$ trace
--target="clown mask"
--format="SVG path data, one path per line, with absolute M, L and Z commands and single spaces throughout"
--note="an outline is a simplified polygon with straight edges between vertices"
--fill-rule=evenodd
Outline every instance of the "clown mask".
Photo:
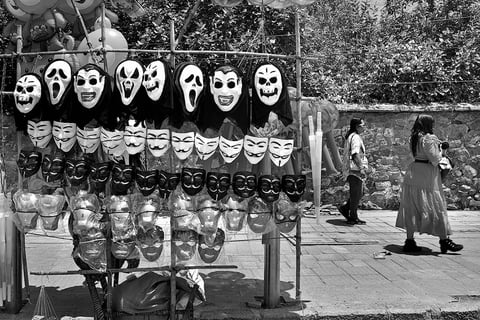
M 50 121 L 43 121 L 35 122 L 31 120 L 28 120 L 27 127 L 27 132 L 34 146 L 40 148 L 45 148 L 51 140 L 52 136 L 52 125 Z
M 282 76 L 279 69 L 275 66 L 271 64 L 264 64 L 259 67 L 256 71 L 254 75 L 254 88 L 259 98 L 262 103 L 268 106 L 272 106 L 279 101 L 282 90 L 283 89 Z
M 72 186 L 78 186 L 86 181 L 91 171 L 90 166 L 85 159 L 73 160 L 75 159 L 67 159 L 66 164 L 65 171 L 67 180 L 69 181 Z
M 94 153 L 98 148 L 100 144 L 100 127 L 94 128 L 88 128 L 82 129 L 78 127 L 77 130 L 77 138 L 78 144 L 83 152 L 86 153 Z
M 136 120 L 130 119 L 126 127 L 125 126 L 124 137 L 125 147 L 128 153 L 133 155 L 141 152 L 144 150 L 146 141 L 146 127 L 143 121 L 136 123 Z
M 147 144 L 148 148 L 154 157 L 160 157 L 164 155 L 168 150 L 170 146 L 170 129 L 147 129 Z
M 64 122 L 54 121 L 53 124 L 53 136 L 55 143 L 60 150 L 67 152 L 71 150 L 74 145 L 76 141 L 76 135 L 77 127 L 75 123 Z
M 215 262 L 218 258 L 223 247 L 225 240 L 225 232 L 221 229 L 217 229 L 216 233 L 212 235 L 200 235 L 199 240 L 198 251 L 201 259 L 206 263 L 211 263 Z
M 257 188 L 257 180 L 256 175 L 251 172 L 245 171 L 236 172 L 233 176 L 232 181 L 232 186 L 234 193 L 238 196 L 242 198 L 248 198 L 254 195 Z
M 193 196 L 199 193 L 202 189 L 205 183 L 206 173 L 205 169 L 195 168 L 183 168 L 181 175 L 181 184 L 182 188 L 187 195 Z
M 164 199 L 168 198 L 171 192 L 176 189 L 176 188 L 180 181 L 181 176 L 180 173 L 170 173 L 163 170 L 161 170 L 158 177 L 159 193 L 160 197 Z
M 45 155 L 43 159 L 41 169 L 42 167 L 42 174 L 45 181 L 50 183 L 51 182 L 57 181 L 62 179 L 65 168 L 66 162 L 65 157 L 62 153 L 54 155 L 48 155 L 50 154 Z
M 199 100 L 204 88 L 204 79 L 202 70 L 197 66 L 193 64 L 186 64 L 180 72 L 178 79 L 178 83 L 180 87 L 181 93 L 185 108 L 184 112 L 187 114 L 191 114 L 197 109 Z
M 71 65 L 67 61 L 63 60 L 53 60 L 46 68 L 43 77 L 45 83 L 48 90 L 48 95 L 50 103 L 54 106 L 61 105 L 66 95 L 68 89 L 71 83 L 73 77 L 73 73 Z
M 282 178 L 282 190 L 288 197 L 292 202 L 298 202 L 304 193 L 306 185 L 306 175 L 283 175 Z
M 220 138 L 219 143 L 220 153 L 225 163 L 231 163 L 239 156 L 242 149 L 243 148 L 244 140 L 239 140 L 235 141 L 229 140 L 225 138 L 221 135 Z
M 258 182 L 257 190 L 260 197 L 265 201 L 269 203 L 277 201 L 281 190 L 281 183 L 280 178 L 274 175 L 264 175 L 259 177 Z
M 27 74 L 18 79 L 15 87 L 14 94 L 14 99 L 16 107 L 21 113 L 25 114 L 30 112 L 37 105 L 41 98 L 42 94 L 42 85 L 40 80 L 38 76 L 34 74 Z
M 147 92 L 148 97 L 153 101 L 158 101 L 162 95 L 164 88 L 166 77 L 166 68 L 165 64 L 161 61 L 152 61 L 146 68 L 144 73 L 142 85 L 144 86 Z
M 195 134 L 194 132 L 181 133 L 171 131 L 171 139 L 172 139 L 171 143 L 175 154 L 179 160 L 184 160 L 188 158 L 191 154 L 193 150 L 194 146 Z
M 88 65 L 78 70 L 74 78 L 74 91 L 77 95 L 77 98 L 83 107 L 90 109 L 94 108 L 99 102 L 105 89 L 105 75 L 101 74 L 98 67 L 92 65 Z
M 244 154 L 249 162 L 252 164 L 256 164 L 260 162 L 264 157 L 267 150 L 268 144 L 268 138 L 261 138 L 248 135 L 245 135 L 244 140 Z
M 118 157 L 124 154 L 125 149 L 124 136 L 123 138 L 124 133 L 118 130 L 112 131 L 107 130 L 101 127 L 101 134 L 100 138 L 102 145 L 103 149 L 109 156 Z
M 187 261 L 193 258 L 196 252 L 198 241 L 198 235 L 195 231 L 191 230 L 173 230 L 172 235 L 173 247 L 176 257 L 180 261 Z
M 128 190 L 130 187 L 134 179 L 134 167 L 129 165 L 119 164 L 117 163 L 113 165 L 112 172 L 112 193 L 116 195 L 126 195 Z
M 272 210 L 271 206 L 260 198 L 254 197 L 249 201 L 248 206 L 248 212 L 247 223 L 251 231 L 255 233 L 260 233 L 262 234 L 268 232 L 267 226 L 268 228 L 272 219 Z
M 124 105 L 130 105 L 133 100 L 141 87 L 142 87 L 142 83 L 144 72 L 143 66 L 138 62 L 134 60 L 126 60 L 117 65 L 115 72 L 115 83 L 120 93 L 121 100 Z
M 112 166 L 110 162 L 106 162 L 100 163 L 96 162 L 98 163 L 93 163 L 91 166 L 90 180 L 97 191 L 103 191 L 108 180 L 110 176 L 111 168 Z
M 144 196 L 147 196 L 153 193 L 157 185 L 158 179 L 158 170 L 152 170 L 150 171 L 137 171 L 135 175 L 135 179 L 139 190 Z
M 293 149 L 294 139 L 287 139 L 269 138 L 269 144 L 268 148 L 271 161 L 277 166 L 280 167 L 284 166 L 290 158 Z
M 163 250 L 164 233 L 161 227 L 157 226 L 154 226 L 148 230 L 140 229 L 137 230 L 137 246 L 139 247 L 142 254 L 145 259 L 151 262 L 156 261 L 160 256 Z
M 207 138 L 197 133 L 196 135 L 195 133 L 195 148 L 200 160 L 206 160 L 212 156 L 217 148 L 219 144 L 219 137 L 211 138 Z
M 19 157 L 17 161 L 17 165 L 21 175 L 26 178 L 30 177 L 37 173 L 41 166 L 42 160 L 42 153 L 35 151 L 21 150 Z
M 208 194 L 216 201 L 220 200 L 226 196 L 230 187 L 231 183 L 231 176 L 229 173 L 209 172 L 208 171 L 206 179 L 206 185 Z
M 219 68 L 214 71 L 214 75 L 210 77 L 210 91 L 213 96 L 214 101 L 217 106 L 221 111 L 226 112 L 231 111 L 236 105 L 240 99 L 242 92 L 242 80 L 239 75 L 238 71 L 234 68 L 229 66 L 224 66 Z

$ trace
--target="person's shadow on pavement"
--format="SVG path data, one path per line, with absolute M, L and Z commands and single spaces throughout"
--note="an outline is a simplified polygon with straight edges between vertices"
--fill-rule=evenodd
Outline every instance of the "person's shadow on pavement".
M 417 256 L 428 255 L 438 256 L 441 252 L 435 252 L 430 248 L 425 247 L 421 247 L 421 251 L 417 252 L 404 252 L 403 249 L 403 245 L 400 245 L 390 244 L 385 246 L 384 245 L 384 249 L 393 253 L 400 254 Z
M 341 226 L 354 227 L 354 225 L 347 224 L 347 221 L 344 219 L 330 219 L 325 221 L 328 223 L 337 226 Z

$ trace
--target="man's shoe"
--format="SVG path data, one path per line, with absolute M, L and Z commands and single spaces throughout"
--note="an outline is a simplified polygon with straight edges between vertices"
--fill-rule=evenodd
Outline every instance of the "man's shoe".
M 357 222 L 356 220 L 349 219 L 348 218 L 346 223 L 350 225 L 354 225 L 358 223 Z
M 366 221 L 362 220 L 361 220 L 357 218 L 356 221 L 355 219 L 356 224 L 365 225 L 366 223 Z
M 457 252 L 463 249 L 463 245 L 459 244 L 455 244 L 451 239 L 447 238 L 439 241 L 440 245 L 441 253 L 445 254 L 448 251 Z
M 422 250 L 421 247 L 417 246 L 417 245 L 414 239 L 406 239 L 403 248 L 403 252 L 419 252 Z
M 347 221 L 350 219 L 349 216 L 349 209 L 347 208 L 343 205 L 339 205 L 337 208 L 340 213 L 341 213 L 343 217 L 344 216 Z

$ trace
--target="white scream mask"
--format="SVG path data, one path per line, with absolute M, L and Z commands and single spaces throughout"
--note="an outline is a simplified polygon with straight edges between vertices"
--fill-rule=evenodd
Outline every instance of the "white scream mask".
M 160 157 L 164 155 L 168 150 L 170 146 L 170 129 L 147 129 L 147 144 L 148 148 L 154 157 Z
M 94 69 L 90 70 L 80 69 L 74 77 L 74 90 L 77 95 L 78 100 L 85 108 L 90 109 L 97 105 L 103 93 L 105 86 L 105 76 L 99 73 L 99 71 Z
M 142 85 L 142 81 L 144 73 L 143 66 L 139 62 L 132 60 L 125 60 L 118 65 L 115 72 L 115 81 L 118 91 L 119 89 L 121 100 L 124 105 L 128 105 L 132 102 Z
M 125 127 L 124 136 L 125 147 L 128 153 L 133 155 L 141 152 L 145 149 L 146 139 L 146 127 L 144 121 L 141 121 L 136 124 L 136 120 L 130 119 Z
M 283 88 L 282 77 L 279 69 L 275 66 L 270 64 L 266 64 L 259 67 L 256 71 L 254 77 L 254 86 L 257 94 L 261 102 L 268 106 L 272 106 L 279 101 L 280 96 Z
M 146 68 L 144 72 L 143 80 L 142 84 L 145 88 L 147 92 L 149 98 L 154 101 L 158 101 L 163 93 L 166 77 L 165 65 L 160 61 L 152 61 Z
M 66 92 L 67 87 L 68 87 L 72 80 L 72 69 L 71 65 L 67 62 L 63 60 L 56 60 L 47 66 L 47 68 L 44 73 L 44 80 L 46 84 L 51 104 L 56 105 L 60 102 Z
M 29 120 L 27 126 L 27 132 L 34 146 L 40 148 L 45 148 L 51 140 L 52 136 L 52 125 L 50 121 L 42 121 L 36 122 Z
M 30 112 L 38 103 L 41 99 L 42 91 L 41 83 L 39 79 L 33 75 L 27 74 L 18 79 L 14 92 L 14 96 L 15 104 L 17 108 L 20 112 L 25 114 Z
M 190 113 L 194 112 L 196 110 L 199 98 L 201 93 L 204 88 L 204 83 L 203 74 L 201 70 L 198 66 L 194 65 L 187 65 L 182 71 L 179 77 L 179 82 L 182 89 L 183 97 L 185 104 L 186 111 Z
M 55 143 L 58 148 L 65 152 L 67 152 L 71 150 L 76 141 L 76 133 L 77 127 L 75 123 L 65 122 L 53 121 L 53 135 Z
M 293 151 L 294 141 L 293 139 L 288 139 L 270 138 L 269 142 L 269 146 L 268 148 L 271 161 L 277 166 L 280 167 L 284 166 L 290 158 L 292 151 Z
M 225 73 L 217 70 L 214 73 L 213 77 L 210 77 L 210 91 L 213 96 L 215 103 L 221 111 L 226 112 L 230 111 L 238 102 L 242 93 L 242 79 L 238 77 L 238 74 L 232 71 Z
M 231 163 L 239 156 L 242 149 L 243 148 L 244 140 L 239 140 L 235 141 L 229 140 L 225 138 L 222 136 L 220 136 L 219 143 L 220 153 L 225 163 Z
M 268 138 L 264 138 L 256 137 L 248 135 L 245 135 L 244 140 L 244 154 L 249 162 L 252 164 L 256 164 L 260 162 L 264 157 L 267 150 L 268 144 Z
M 195 132 L 180 133 L 176 132 L 171 132 L 171 144 L 174 151 L 178 159 L 183 160 L 187 159 L 193 151 L 194 146 L 194 142 Z
M 117 130 L 113 131 L 106 130 L 102 126 L 101 130 L 101 134 L 100 139 L 104 150 L 109 156 L 118 157 L 124 154 L 125 149 L 125 145 L 124 141 L 123 132 Z
M 212 156 L 217 148 L 219 144 L 219 137 L 209 138 L 204 137 L 201 135 L 197 133 L 196 135 L 195 133 L 195 148 L 200 160 L 206 160 Z
M 100 144 L 100 127 L 95 127 L 97 128 L 84 128 L 86 129 L 77 128 L 77 140 L 79 145 L 81 149 L 84 153 L 93 153 L 96 151 Z

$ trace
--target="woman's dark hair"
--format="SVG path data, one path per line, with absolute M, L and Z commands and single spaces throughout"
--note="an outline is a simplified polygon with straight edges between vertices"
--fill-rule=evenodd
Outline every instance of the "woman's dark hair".
M 416 155 L 416 150 L 420 135 L 433 134 L 433 127 L 435 122 L 432 116 L 425 114 L 420 114 L 415 121 L 411 131 L 410 145 L 411 151 L 414 156 Z
M 349 130 L 346 135 L 345 138 L 346 140 L 353 132 L 357 133 L 357 126 L 361 124 L 363 122 L 363 118 L 352 118 L 350 122 L 350 126 Z

